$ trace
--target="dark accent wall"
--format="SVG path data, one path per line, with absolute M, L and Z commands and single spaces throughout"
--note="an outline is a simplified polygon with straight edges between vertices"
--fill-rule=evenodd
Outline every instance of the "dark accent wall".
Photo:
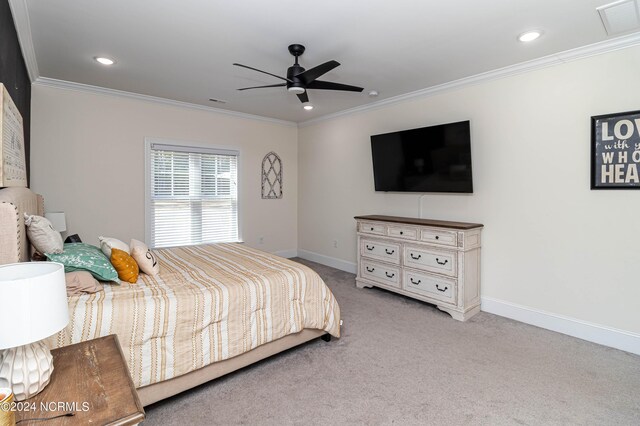
M 30 155 L 30 121 L 31 99 L 31 84 L 18 40 L 15 27 L 9 5 L 8 0 L 0 0 L 0 82 L 5 85 L 11 97 L 21 113 L 23 119 L 27 176 L 29 179 Z

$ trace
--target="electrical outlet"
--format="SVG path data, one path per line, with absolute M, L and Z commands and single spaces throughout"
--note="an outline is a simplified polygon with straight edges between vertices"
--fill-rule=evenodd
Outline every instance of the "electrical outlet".
M 260 236 L 262 237 L 259 237 L 259 241 L 258 239 L 259 244 L 264 244 L 264 237 Z
M 333 240 L 333 246 L 334 248 L 338 248 L 338 242 L 337 240 Z

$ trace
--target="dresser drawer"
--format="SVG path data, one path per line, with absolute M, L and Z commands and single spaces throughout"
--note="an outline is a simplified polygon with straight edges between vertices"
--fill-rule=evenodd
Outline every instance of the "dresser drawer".
M 388 225 L 388 235 L 392 237 L 405 239 L 412 240 L 417 240 L 418 234 L 418 229 L 409 227 L 396 226 Z
M 401 274 L 399 268 L 366 260 L 362 260 L 360 273 L 361 277 L 398 288 L 400 288 L 400 280 Z
M 403 275 L 403 281 L 405 290 L 455 305 L 456 301 L 456 290 L 457 284 L 456 280 L 420 272 L 416 271 L 404 270 Z
M 423 229 L 421 231 L 420 240 L 426 242 L 434 244 L 457 247 L 457 233 L 454 231 Z
M 445 250 L 431 249 L 424 247 L 404 246 L 403 264 L 406 266 L 451 276 L 457 276 L 457 253 Z
M 392 243 L 366 239 L 361 239 L 361 256 L 393 263 L 399 264 L 400 254 L 400 245 Z
M 364 233 L 378 235 L 386 235 L 386 226 L 380 223 L 366 222 L 360 222 L 359 225 L 360 229 L 359 229 L 361 233 Z

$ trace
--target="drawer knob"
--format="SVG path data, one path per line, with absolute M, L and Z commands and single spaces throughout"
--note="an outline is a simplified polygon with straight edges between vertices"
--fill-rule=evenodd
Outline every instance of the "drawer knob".
M 372 227 L 369 229 L 372 231 L 374 231 L 374 228 Z
M 403 235 L 403 231 L 400 231 L 400 235 Z
M 386 254 L 390 255 L 394 254 L 395 250 L 388 251 L 390 250 L 386 249 L 385 250 Z
M 396 275 L 393 273 L 389 274 L 389 273 L 385 271 L 385 275 L 389 278 L 392 278 Z
M 375 268 L 372 268 L 366 267 L 366 270 L 369 272 L 374 272 L 375 270 Z
M 417 257 L 412 253 L 410 253 L 411 258 L 415 260 L 419 260 L 421 257 L 420 253 Z
M 439 236 L 436 235 L 435 238 L 437 240 L 439 240 Z
M 448 286 L 444 286 L 444 287 L 445 288 L 441 289 L 438 284 L 436 284 L 436 289 L 441 292 L 444 292 L 448 290 Z
M 421 283 L 421 280 L 414 281 L 414 279 L 412 278 L 410 278 L 410 282 L 415 285 L 417 285 Z
M 366 245 L 366 249 L 370 251 L 374 249 L 375 247 L 376 246 L 372 246 Z
M 445 259 L 444 262 L 440 262 L 438 257 L 437 259 L 436 257 L 436 262 L 440 265 L 446 265 L 448 263 L 448 259 Z

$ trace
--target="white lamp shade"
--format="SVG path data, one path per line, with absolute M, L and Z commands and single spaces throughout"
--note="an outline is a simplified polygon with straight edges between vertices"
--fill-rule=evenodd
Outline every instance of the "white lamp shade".
M 63 232 L 67 230 L 66 225 L 66 220 L 64 212 L 46 212 L 45 216 L 51 223 L 54 229 L 59 232 Z
M 0 266 L 0 308 L 3 324 L 0 328 L 0 350 L 20 346 L 38 341 L 50 336 L 64 328 L 69 323 L 69 318 L 64 269 L 63 264 L 52 262 L 24 262 Z

